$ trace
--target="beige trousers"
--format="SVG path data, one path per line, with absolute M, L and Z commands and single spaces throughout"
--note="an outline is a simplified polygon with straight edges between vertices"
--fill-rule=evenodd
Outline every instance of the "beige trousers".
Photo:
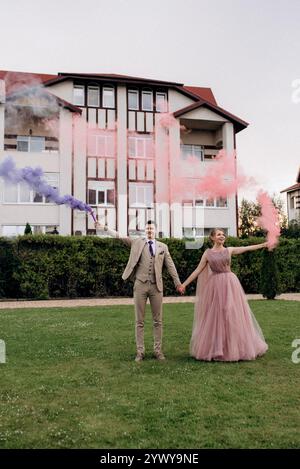
M 144 354 L 145 349 L 144 344 L 144 325 L 145 313 L 147 298 L 149 298 L 152 312 L 153 324 L 154 346 L 154 353 L 161 353 L 162 341 L 162 308 L 163 292 L 159 292 L 155 283 L 151 283 L 150 281 L 143 282 L 137 279 L 136 278 L 134 285 L 135 322 L 135 330 L 137 353 Z

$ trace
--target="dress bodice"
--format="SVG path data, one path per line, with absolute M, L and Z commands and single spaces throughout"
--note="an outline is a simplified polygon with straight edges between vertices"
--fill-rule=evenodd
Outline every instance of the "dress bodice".
M 231 261 L 229 252 L 228 248 L 224 248 L 223 250 L 219 251 L 213 251 L 212 249 L 208 249 L 207 252 L 207 257 L 209 265 L 213 273 L 222 273 L 229 272 L 231 271 L 230 266 Z

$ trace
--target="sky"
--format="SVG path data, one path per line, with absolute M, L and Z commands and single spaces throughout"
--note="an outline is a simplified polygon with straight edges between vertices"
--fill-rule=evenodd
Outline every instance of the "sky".
M 255 178 L 259 186 L 268 191 L 272 195 L 295 183 L 300 161 L 300 0 L 151 0 L 50 0 L 0 0 L 1 14 L 0 45 L 0 69 L 27 72 L 56 74 L 60 72 L 115 73 L 178 82 L 193 86 L 212 87 L 218 105 L 249 123 L 249 127 L 237 134 L 237 156 L 244 173 Z M 251 190 L 241 190 L 238 196 L 254 200 L 256 192 Z

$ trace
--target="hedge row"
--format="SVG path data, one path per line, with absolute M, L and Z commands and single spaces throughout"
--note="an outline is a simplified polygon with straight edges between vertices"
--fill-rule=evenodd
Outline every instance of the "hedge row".
M 91 236 L 81 237 L 68 237 L 48 235 L 19 236 L 17 239 L 0 238 L 0 298 L 29 298 L 38 299 L 70 297 L 97 297 L 132 296 L 132 282 L 123 282 L 121 276 L 129 256 L 129 249 L 119 240 L 108 238 L 100 238 Z M 275 252 L 279 273 L 280 292 L 300 292 L 300 239 L 281 239 L 280 243 Z M 232 264 L 232 269 L 237 275 L 247 293 L 259 293 L 262 259 L 262 251 L 258 250 L 253 252 L 233 257 Z M 203 252 L 209 245 L 207 239 L 201 249 L 186 249 L 185 241 L 176 239 L 161 240 L 168 245 L 182 282 L 192 272 L 197 265 Z M 253 238 L 245 240 L 240 240 L 236 238 L 228 238 L 227 245 L 234 246 L 248 245 L 262 242 L 262 238 Z M 166 296 L 175 294 L 173 282 L 168 274 L 164 271 L 164 293 Z M 196 283 L 189 285 L 187 293 L 194 294 Z

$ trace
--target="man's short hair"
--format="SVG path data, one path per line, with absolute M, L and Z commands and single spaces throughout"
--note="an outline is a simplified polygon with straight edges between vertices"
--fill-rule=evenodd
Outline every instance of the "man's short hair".
M 148 220 L 146 223 L 146 225 L 151 225 L 152 224 L 156 227 L 157 227 L 156 222 L 152 220 Z

